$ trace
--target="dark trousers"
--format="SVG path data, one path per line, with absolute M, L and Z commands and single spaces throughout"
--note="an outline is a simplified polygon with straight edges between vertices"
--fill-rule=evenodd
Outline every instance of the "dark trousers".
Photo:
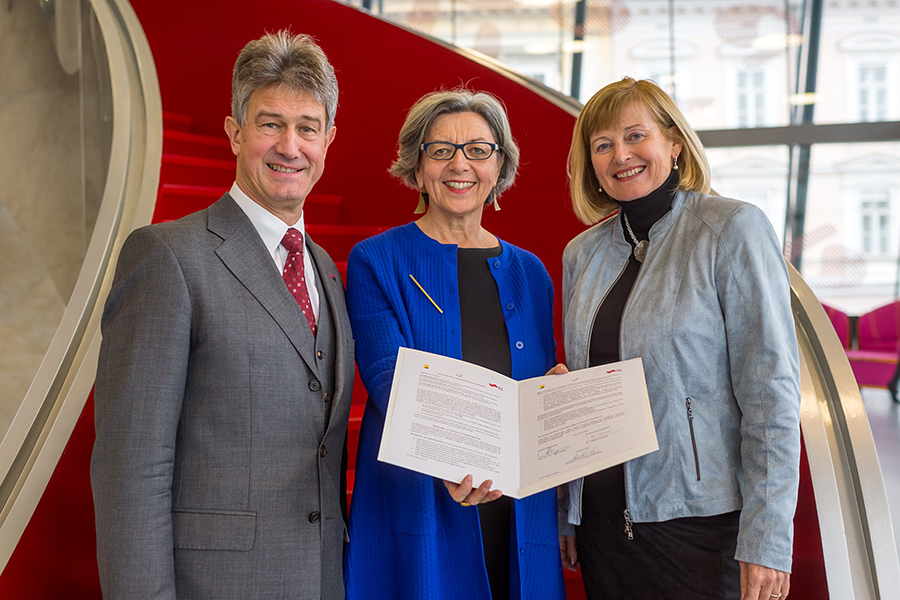
M 631 525 L 633 539 L 628 539 L 625 520 L 624 468 L 617 467 L 586 477 L 583 498 L 582 524 L 576 528 L 577 550 L 588 600 L 678 600 L 682 599 L 699 600 L 711 599 L 740 600 L 740 564 L 734 559 L 740 511 L 707 517 L 690 517 L 655 523 L 635 523 Z

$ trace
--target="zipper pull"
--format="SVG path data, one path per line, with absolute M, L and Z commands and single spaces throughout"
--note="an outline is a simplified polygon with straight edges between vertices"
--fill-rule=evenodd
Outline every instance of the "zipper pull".
M 628 507 L 624 511 L 625 528 L 625 532 L 629 541 L 633 541 L 634 537 L 632 528 L 633 522 Z

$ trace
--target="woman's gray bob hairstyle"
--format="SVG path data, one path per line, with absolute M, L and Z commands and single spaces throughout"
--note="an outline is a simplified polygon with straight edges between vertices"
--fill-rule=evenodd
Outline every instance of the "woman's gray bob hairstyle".
M 326 114 L 326 130 L 331 128 L 334 123 L 338 100 L 338 84 L 334 70 L 323 51 L 309 35 L 293 35 L 289 30 L 285 29 L 249 42 L 241 51 L 234 66 L 232 86 L 232 116 L 241 126 L 245 125 L 250 98 L 253 92 L 271 85 L 283 86 L 294 92 L 307 92 L 323 104 Z
M 470 112 L 480 115 L 486 120 L 504 159 L 496 186 L 485 202 L 486 206 L 492 204 L 497 196 L 511 187 L 514 182 L 519 162 L 519 149 L 512 136 L 506 110 L 500 100 L 486 92 L 458 88 L 451 90 L 441 90 L 426 94 L 411 107 L 399 134 L 397 158 L 388 170 L 390 174 L 400 179 L 404 184 L 413 189 L 418 189 L 415 173 L 421 158 L 421 147 L 432 124 L 440 115 Z

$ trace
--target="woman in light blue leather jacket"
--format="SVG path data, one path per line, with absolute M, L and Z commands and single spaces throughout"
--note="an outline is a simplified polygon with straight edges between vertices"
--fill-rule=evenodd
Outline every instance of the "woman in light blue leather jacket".
M 573 210 L 590 228 L 569 242 L 564 254 L 563 307 L 566 365 L 572 370 L 641 356 L 660 450 L 569 484 L 567 529 L 560 532 L 563 564 L 580 564 L 589 598 L 735 598 L 782 600 L 788 595 L 792 545 L 792 524 L 797 496 L 800 452 L 798 355 L 785 262 L 770 222 L 756 206 L 712 195 L 708 165 L 701 143 L 669 96 L 653 83 L 626 78 L 602 89 L 586 104 L 577 121 L 568 161 Z

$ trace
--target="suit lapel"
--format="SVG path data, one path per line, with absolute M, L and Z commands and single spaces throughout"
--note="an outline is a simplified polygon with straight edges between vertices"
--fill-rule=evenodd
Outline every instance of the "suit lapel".
M 296 301 L 291 295 L 251 221 L 227 194 L 211 206 L 208 213 L 208 229 L 224 240 L 216 250 L 217 255 L 234 275 L 259 302 L 281 328 L 312 371 L 317 373 L 314 351 L 315 340 L 306 321 L 302 315 Z
M 343 383 L 347 378 L 347 369 L 355 369 L 355 363 L 353 355 L 349 355 L 350 360 L 345 360 L 348 354 L 344 344 L 346 339 L 352 339 L 350 332 L 350 325 L 345 310 L 340 309 L 345 306 L 343 286 L 335 265 L 326 252 L 307 235 L 307 246 L 312 253 L 313 261 L 316 267 L 320 289 L 324 293 L 327 306 L 320 297 L 320 310 L 330 310 L 335 331 L 335 365 L 334 369 L 335 383 L 331 413 L 334 414 L 344 394 Z

